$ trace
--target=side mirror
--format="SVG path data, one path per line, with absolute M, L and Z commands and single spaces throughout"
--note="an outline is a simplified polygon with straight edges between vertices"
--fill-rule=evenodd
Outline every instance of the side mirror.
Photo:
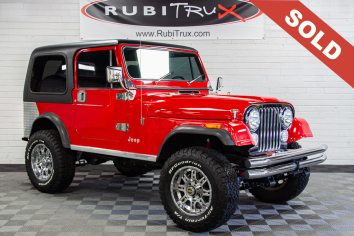
M 107 67 L 106 70 L 106 78 L 108 83 L 121 83 L 121 84 L 124 88 L 123 83 L 123 74 L 122 67 Z
M 106 76 L 107 82 L 112 84 L 115 83 L 120 83 L 120 84 L 125 91 L 127 92 L 127 96 L 118 94 L 117 99 L 122 100 L 133 100 L 136 94 L 136 92 L 134 84 L 128 79 L 127 78 L 124 82 L 123 76 L 123 72 L 122 67 L 107 67 L 106 70 Z
M 222 77 L 218 77 L 217 81 L 216 90 L 217 92 L 222 90 L 223 86 L 223 78 Z

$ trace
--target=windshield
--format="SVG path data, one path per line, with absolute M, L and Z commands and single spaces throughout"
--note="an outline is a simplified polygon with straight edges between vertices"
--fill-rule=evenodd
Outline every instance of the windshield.
M 133 78 L 138 79 L 156 80 L 183 81 L 189 82 L 199 77 L 195 82 L 200 82 L 205 81 L 205 74 L 198 57 L 196 54 L 192 53 L 173 51 L 164 50 L 127 47 L 123 49 L 123 53 L 128 74 Z

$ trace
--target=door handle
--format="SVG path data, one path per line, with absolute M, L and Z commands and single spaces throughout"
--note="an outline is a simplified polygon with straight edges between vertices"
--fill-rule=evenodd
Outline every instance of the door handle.
M 86 101 L 86 92 L 84 91 L 78 91 L 77 100 L 79 103 L 85 103 Z

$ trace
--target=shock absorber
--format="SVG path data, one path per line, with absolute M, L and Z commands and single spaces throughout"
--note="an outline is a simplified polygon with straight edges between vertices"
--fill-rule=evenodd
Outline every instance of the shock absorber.
M 213 147 L 212 146 L 210 140 L 211 139 L 207 139 L 206 147 L 209 148 Z

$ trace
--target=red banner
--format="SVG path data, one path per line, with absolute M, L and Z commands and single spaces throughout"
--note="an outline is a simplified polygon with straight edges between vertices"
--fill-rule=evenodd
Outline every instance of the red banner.
M 323 21 L 321 19 L 298 0 L 252 0 L 252 2 L 270 18 L 281 27 L 295 39 L 345 81 L 354 88 L 354 47 Z

